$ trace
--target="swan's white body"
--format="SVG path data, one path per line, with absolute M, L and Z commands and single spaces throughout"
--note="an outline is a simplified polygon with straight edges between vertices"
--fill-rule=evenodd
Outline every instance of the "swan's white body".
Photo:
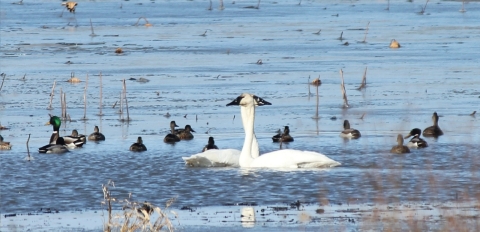
M 187 166 L 196 167 L 239 167 L 239 159 L 241 151 L 234 149 L 211 149 L 204 152 L 187 157 L 181 157 L 185 162 Z
M 241 152 L 231 149 L 211 150 L 188 157 L 182 157 L 188 166 L 204 167 L 237 166 L 247 168 L 328 168 L 337 166 L 341 164 L 320 153 L 311 151 L 291 150 L 293 149 L 280 150 L 267 153 L 260 156 L 258 142 L 254 132 L 255 106 L 268 105 L 272 105 L 258 97 L 248 93 L 244 93 L 231 103 L 226 105 L 237 105 L 241 106 L 241 113 L 245 134 L 244 144 Z
M 269 168 L 326 168 L 338 166 L 340 163 L 331 159 L 324 155 L 316 152 L 287 149 L 285 150 L 280 150 L 267 153 L 260 156 L 257 154 L 251 152 L 255 146 L 258 147 L 258 143 L 254 131 L 255 107 L 257 105 L 271 104 L 249 93 L 244 93 L 236 100 L 241 107 L 242 120 L 245 132 L 245 140 L 239 163 L 240 167 Z

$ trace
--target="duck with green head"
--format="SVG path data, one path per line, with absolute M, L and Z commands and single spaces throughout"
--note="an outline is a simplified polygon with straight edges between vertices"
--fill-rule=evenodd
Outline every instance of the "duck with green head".
M 61 119 L 57 116 L 51 116 L 49 121 L 44 125 L 52 125 L 53 129 L 53 131 L 50 140 L 50 144 L 56 144 L 56 136 L 60 137 L 59 132 L 59 131 L 61 124 Z M 67 147 L 71 148 L 82 147 L 84 143 L 81 139 L 82 138 L 77 138 L 70 136 L 64 136 L 66 137 L 62 137 Z
M 3 137 L 0 134 L 0 150 L 10 150 L 12 146 L 11 144 L 10 146 L 10 142 L 5 142 Z

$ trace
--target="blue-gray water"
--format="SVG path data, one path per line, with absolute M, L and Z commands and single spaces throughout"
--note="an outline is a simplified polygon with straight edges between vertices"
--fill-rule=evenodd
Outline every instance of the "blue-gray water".
M 465 13 L 459 12 L 462 2 L 430 1 L 423 15 L 418 14 L 425 2 L 392 1 L 388 12 L 385 1 L 303 1 L 299 7 L 297 1 L 262 2 L 259 9 L 244 9 L 258 1 L 225 2 L 225 10 L 218 10 L 218 1 L 214 1 L 212 12 L 208 10 L 209 1 L 96 1 L 80 2 L 74 15 L 64 11 L 60 1 L 24 1 L 23 6 L 4 0 L 0 3 L 1 35 L 1 71 L 7 75 L 0 93 L 0 123 L 10 129 L 0 131 L 2 136 L 13 144 L 12 150 L 0 150 L 0 212 L 31 212 L 46 207 L 60 209 L 98 209 L 103 198 L 101 186 L 111 180 L 115 182 L 112 194 L 121 199 L 132 193 L 135 200 L 146 200 L 162 205 L 168 198 L 177 197 L 174 206 L 213 206 L 243 202 L 266 204 L 300 201 L 346 202 L 449 201 L 476 197 L 480 188 L 480 142 L 478 118 L 468 115 L 476 110 L 480 112 L 480 73 L 478 44 L 480 40 L 480 6 L 478 2 L 468 2 Z M 289 148 L 321 152 L 343 164 L 330 170 L 248 170 L 236 168 L 186 168 L 181 157 L 199 153 L 211 135 L 220 148 L 241 148 L 244 138 L 238 107 L 224 106 L 243 92 L 251 92 L 272 103 L 257 110 L 255 128 L 262 153 L 279 149 L 270 139 L 278 129 L 288 124 L 295 139 Z M 74 121 L 62 124 L 61 136 L 69 134 L 73 128 L 89 135 L 97 124 L 108 139 L 100 143 L 89 142 L 82 148 L 63 155 L 38 154 L 38 148 L 48 143 L 52 128 L 44 125 L 48 120 L 48 114 L 60 115 L 60 89 L 67 93 L 68 113 Z M 434 110 L 441 116 L 439 124 L 445 134 L 437 139 L 426 138 L 430 146 L 403 156 L 389 153 L 398 133 L 405 135 L 414 127 L 425 128 L 431 125 L 431 117 Z M 170 145 L 163 143 L 171 119 L 181 125 L 190 124 L 196 132 L 194 140 Z M 131 123 L 119 121 L 119 104 L 112 108 L 120 96 L 123 79 L 127 79 L 127 93 Z M 359 140 L 346 141 L 339 137 L 344 118 L 363 133 Z M 312 119 L 315 113 L 315 88 L 305 84 L 320 75 L 323 84 L 319 88 L 320 96 L 319 121 Z M 339 69 L 344 73 L 350 109 L 342 109 Z M 131 153 L 127 148 L 141 135 L 149 151 L 142 153 Z M 83 121 L 83 94 L 87 74 L 88 121 Z M 103 117 L 99 116 L 100 72 L 103 85 Z M 367 66 L 367 90 L 356 91 Z M 57 81 L 52 110 L 47 110 L 53 81 Z M 83 81 L 78 84 L 66 83 L 72 72 Z M 401 49 L 391 49 L 387 46 L 393 38 L 401 43 Z M 27 154 L 26 142 L 30 133 L 29 146 L 33 161 L 24 161 Z M 146 28 L 144 19 L 134 26 L 139 17 L 146 17 L 153 26 Z M 149 78 L 149 83 L 138 83 L 128 78 Z M 90 36 L 90 18 L 97 36 Z M 120 46 L 125 53 L 119 55 L 114 52 Z M 365 28 L 369 22 L 368 33 L 364 44 Z M 337 40 L 343 30 L 344 41 Z M 261 58 L 263 65 L 255 64 Z M 168 111 L 172 117 L 163 117 Z M 348 40 L 349 46 L 340 45 Z

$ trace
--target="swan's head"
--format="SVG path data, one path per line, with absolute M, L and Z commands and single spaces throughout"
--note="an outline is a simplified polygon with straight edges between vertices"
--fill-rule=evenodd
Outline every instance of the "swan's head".
M 273 105 L 269 102 L 268 102 L 261 98 L 255 95 L 247 93 L 244 93 L 242 94 L 230 103 L 229 102 L 226 106 L 234 105 L 245 106 L 245 107 L 250 106 L 254 106 Z

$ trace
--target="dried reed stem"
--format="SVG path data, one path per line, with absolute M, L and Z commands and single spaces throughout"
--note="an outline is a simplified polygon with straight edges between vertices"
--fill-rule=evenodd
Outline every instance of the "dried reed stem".
M 366 80 L 367 68 L 366 66 L 364 73 L 363 78 L 362 76 L 362 81 L 361 85 L 356 89 L 358 90 L 363 90 L 361 89 L 366 88 Z
M 100 96 L 99 101 L 99 116 L 102 116 L 103 115 L 102 110 L 102 106 L 103 90 L 102 78 L 102 74 L 101 71 L 99 75 L 100 81 L 100 94 L 99 98 Z
M 56 85 L 56 81 L 54 81 L 51 92 L 50 97 L 50 102 L 48 107 L 46 108 L 50 110 L 54 108 L 52 108 L 52 103 L 54 94 L 54 90 Z
M 31 134 L 28 134 L 28 138 L 26 144 L 27 148 L 27 152 L 28 156 L 25 158 L 28 162 L 29 161 L 33 160 L 33 157 L 30 156 L 29 147 L 29 142 Z
M 426 8 L 429 1 L 430 0 L 427 0 L 425 5 L 422 9 L 420 13 L 422 14 L 425 13 Z
M 88 79 L 88 74 L 87 74 L 85 83 L 84 92 L 84 97 L 83 95 L 84 101 L 84 115 L 83 119 L 86 120 L 87 104 L 87 95 Z
M 130 121 L 128 106 L 128 101 L 126 95 L 126 82 L 124 78 L 123 80 L 123 93 L 125 100 L 126 109 L 127 113 L 127 119 L 125 120 Z
M 341 78 L 341 89 L 343 97 L 344 103 L 344 108 L 348 108 L 349 106 L 347 97 L 345 87 L 343 74 L 343 70 L 341 68 L 340 72 Z
M 364 40 L 361 42 L 366 43 L 366 38 L 368 33 L 370 21 L 369 23 L 368 21 L 367 25 L 364 37 Z
M 91 32 L 90 36 L 93 37 L 97 36 L 94 32 L 93 24 L 92 23 L 91 18 L 90 20 Z
M 4 78 L 2 78 L 2 82 L 0 86 L 0 92 L 3 87 L 5 78 L 6 78 L 6 75 L 7 74 L 3 73 L 0 75 Z

